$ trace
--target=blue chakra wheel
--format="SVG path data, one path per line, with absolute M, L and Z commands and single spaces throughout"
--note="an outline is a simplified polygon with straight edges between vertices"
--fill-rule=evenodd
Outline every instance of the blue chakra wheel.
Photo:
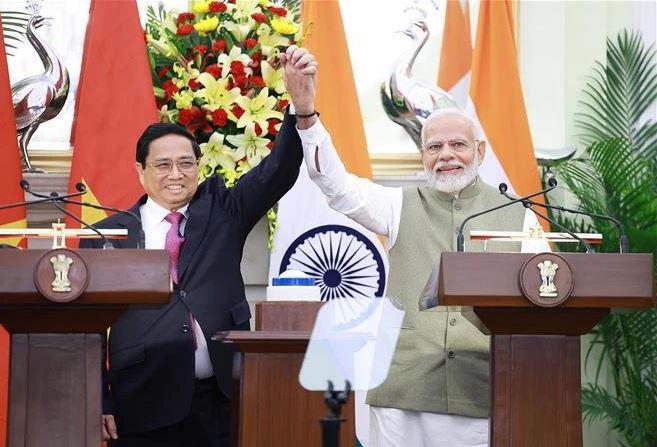
M 386 276 L 383 259 L 373 243 L 364 235 L 352 228 L 339 225 L 326 225 L 314 228 L 302 234 L 290 245 L 282 258 L 279 273 L 292 269 L 299 270 L 314 278 L 316 283 L 320 288 L 322 301 L 346 297 L 367 298 L 382 297 L 384 292 Z

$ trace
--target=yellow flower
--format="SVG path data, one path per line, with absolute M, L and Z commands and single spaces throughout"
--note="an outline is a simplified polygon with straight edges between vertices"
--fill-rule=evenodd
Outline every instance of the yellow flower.
M 199 14 L 203 14 L 208 13 L 210 9 L 209 5 L 210 1 L 203 0 L 197 1 L 199 0 L 192 0 L 191 4 L 191 8 L 195 13 Z
M 263 79 L 268 87 L 280 94 L 284 93 L 286 91 L 283 74 L 284 74 L 284 70 L 282 67 L 278 69 L 273 68 L 267 61 L 263 60 L 261 63 L 261 71 Z
M 209 169 L 202 169 L 207 174 L 213 172 L 218 167 L 229 170 L 235 170 L 236 166 L 236 161 L 234 158 L 234 151 L 228 146 L 224 144 L 225 135 L 214 131 L 207 142 L 200 145 L 202 153 L 201 164 L 202 168 L 209 167 Z
M 271 25 L 273 29 L 277 32 L 281 34 L 289 35 L 294 34 L 298 31 L 299 27 L 292 21 L 288 19 L 275 18 L 271 20 Z
M 255 123 L 259 125 L 261 129 L 266 130 L 268 127 L 268 119 L 272 118 L 283 119 L 283 113 L 273 110 L 277 102 L 276 97 L 269 97 L 269 89 L 264 87 L 256 97 L 250 98 L 246 96 L 241 96 L 234 101 L 245 111 L 239 119 L 236 124 L 238 128 L 243 128 Z
M 203 107 L 206 110 L 212 112 L 220 108 L 229 109 L 230 106 L 239 95 L 240 89 L 236 87 L 230 90 L 225 89 L 229 81 L 228 78 L 223 78 L 216 80 L 210 73 L 203 73 L 198 76 L 197 81 L 202 84 L 205 88 L 199 90 L 194 93 L 194 97 L 199 97 L 204 99 L 206 103 Z
M 176 101 L 176 109 L 187 109 L 192 107 L 194 98 L 192 92 L 188 90 L 182 90 L 175 93 L 172 98 Z
M 255 31 L 258 36 L 258 43 L 260 44 L 261 50 L 264 56 L 270 56 L 273 50 L 280 46 L 286 46 L 290 44 L 290 39 L 272 31 L 271 27 L 264 23 Z
M 219 25 L 219 19 L 215 16 L 209 18 L 201 20 L 194 25 L 194 27 L 197 31 L 207 33 L 215 30 Z
M 163 123 L 171 123 L 175 121 L 175 118 L 178 112 L 177 110 L 173 110 L 169 111 L 167 105 L 164 105 L 159 111 L 159 121 Z
M 255 167 L 262 159 L 268 155 L 270 151 L 267 146 L 270 143 L 268 139 L 258 136 L 255 130 L 255 125 L 251 124 L 245 128 L 245 133 L 238 135 L 230 135 L 226 137 L 227 141 L 236 147 L 234 155 L 234 160 L 239 160 L 246 156 L 249 167 Z
M 263 7 L 268 7 L 270 5 L 270 1 L 268 0 L 259 0 L 259 5 Z

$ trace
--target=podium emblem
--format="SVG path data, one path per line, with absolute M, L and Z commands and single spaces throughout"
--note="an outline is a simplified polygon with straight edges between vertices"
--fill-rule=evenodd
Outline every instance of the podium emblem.
M 74 260 L 64 254 L 58 254 L 50 258 L 50 261 L 53 266 L 54 279 L 51 284 L 52 284 L 52 292 L 71 292 L 70 282 L 68 278 L 69 269 Z
M 541 280 L 542 282 L 539 288 L 539 296 L 544 297 L 558 297 L 557 288 L 554 282 L 554 278 L 559 265 L 551 260 L 545 260 L 545 261 L 538 263 L 537 266 L 539 268 Z
M 79 297 L 87 288 L 89 280 L 88 268 L 82 257 L 76 252 L 63 248 L 59 248 L 45 252 L 36 264 L 34 271 L 34 280 L 37 290 L 46 298 L 54 302 L 63 303 L 72 301 Z
M 574 288 L 574 278 L 571 267 L 565 259 L 557 254 L 553 253 L 539 253 L 527 259 L 524 263 L 520 270 L 519 277 L 519 286 L 524 296 L 537 306 L 544 307 L 552 307 L 560 305 L 570 297 Z

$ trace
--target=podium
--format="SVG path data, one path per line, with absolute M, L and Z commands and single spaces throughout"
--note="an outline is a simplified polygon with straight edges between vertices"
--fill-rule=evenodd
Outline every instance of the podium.
M 233 371 L 234 389 L 232 401 L 232 412 L 231 445 L 235 447 L 277 447 L 321 445 L 321 433 L 319 420 L 328 413 L 322 392 L 304 390 L 299 383 L 299 374 L 317 314 L 323 302 L 302 302 L 282 301 L 278 302 L 261 302 L 256 304 L 256 331 L 231 331 L 218 333 L 214 339 L 221 342 L 234 344 L 237 350 Z M 353 446 L 355 441 L 355 422 L 354 393 L 352 392 L 342 414 L 345 420 L 340 431 L 340 446 Z
M 164 305 L 170 300 L 171 287 L 168 256 L 164 250 L 137 250 L 131 249 L 109 250 L 5 250 L 0 250 L 0 322 L 11 335 L 7 447 L 78 446 L 100 447 L 101 441 L 102 386 L 101 381 L 101 336 L 129 305 Z
M 580 335 L 587 333 L 614 308 L 643 309 L 655 304 L 652 254 L 568 254 L 443 253 L 441 257 L 438 297 L 438 305 L 472 307 L 474 323 L 482 323 L 491 335 L 491 447 L 556 446 L 578 447 L 582 445 L 582 433 L 580 355 Z M 547 261 L 558 264 L 556 269 L 543 271 Z

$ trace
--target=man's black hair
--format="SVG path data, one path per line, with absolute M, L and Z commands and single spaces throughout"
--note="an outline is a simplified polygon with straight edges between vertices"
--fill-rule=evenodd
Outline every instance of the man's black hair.
M 149 153 L 149 146 L 152 141 L 163 136 L 170 134 L 180 135 L 188 139 L 191 143 L 194 154 L 197 159 L 201 157 L 202 153 L 199 145 L 196 141 L 194 136 L 185 128 L 179 125 L 172 123 L 155 123 L 148 126 L 144 131 L 137 142 L 136 149 L 136 161 L 145 167 L 146 159 Z

